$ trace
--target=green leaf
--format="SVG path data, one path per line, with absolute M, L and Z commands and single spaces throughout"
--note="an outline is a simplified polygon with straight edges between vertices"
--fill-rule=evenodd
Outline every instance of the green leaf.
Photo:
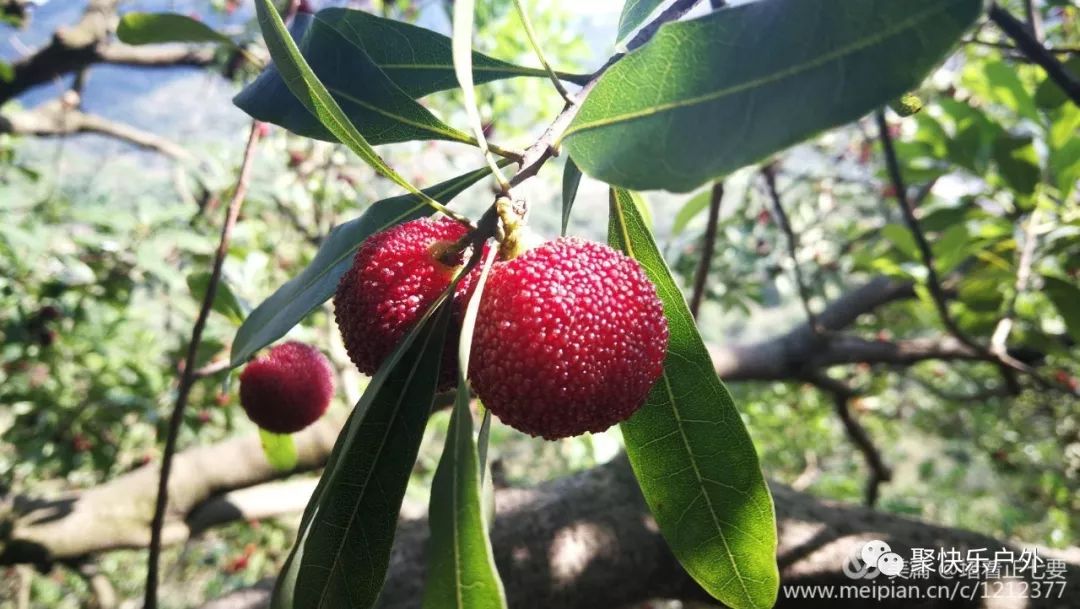
M 305 513 L 297 541 L 279 577 L 270 603 L 273 609 L 317 609 L 323 607 L 369 608 L 374 604 L 384 581 L 401 504 L 435 395 L 446 332 L 452 312 L 444 296 L 412 330 L 374 376 L 342 432 Z
M 255 0 L 258 20 L 272 58 L 289 90 L 334 138 L 347 146 L 377 172 L 413 194 L 418 194 L 437 209 L 441 206 L 422 195 L 418 189 L 398 174 L 377 155 L 366 138 L 357 129 L 307 63 L 270 0 Z M 441 127 L 441 123 L 397 88 L 371 61 L 362 50 L 341 48 L 336 56 L 339 68 L 327 74 L 332 83 L 339 78 L 363 81 L 370 95 L 355 104 L 363 118 L 371 119 L 364 127 L 376 142 L 400 141 L 425 137 L 471 141 L 465 134 Z M 255 115 L 258 120 L 270 120 Z
M 582 176 L 581 172 L 571 158 L 567 158 L 564 170 L 562 182 L 562 212 L 561 235 L 565 237 L 568 227 L 572 208 L 575 201 Z
M 665 0 L 626 0 L 621 13 L 618 28 L 616 42 L 621 42 L 632 32 L 643 24 L 646 20 Z
M 14 80 L 15 75 L 13 66 L 9 63 L 3 60 L 0 60 L 0 82 L 8 83 Z
M 1038 86 L 1034 98 L 1035 103 L 1040 109 L 1049 110 L 1059 108 L 1070 100 L 1064 90 L 1057 84 L 1055 80 L 1047 76 Z M 1074 74 L 1080 74 L 1080 55 L 1073 55 L 1064 62 L 1067 70 Z
M 283 285 L 250 313 L 237 332 L 232 346 L 231 367 L 239 366 L 256 352 L 281 337 L 334 294 L 341 276 L 351 267 L 354 254 L 364 240 L 372 235 L 402 223 L 429 215 L 431 210 L 419 197 L 409 194 L 382 200 L 375 203 L 360 217 L 337 226 L 329 233 L 311 263 L 297 276 Z M 430 196 L 445 204 L 491 172 L 485 167 L 433 186 L 424 191 Z
M 1034 146 L 1034 140 L 1029 136 L 1015 136 L 1005 134 L 995 139 L 993 146 L 993 154 L 1000 173 L 1007 186 L 1019 194 L 1030 195 L 1034 193 L 1037 185 L 1041 179 L 1041 169 L 1038 154 Z
M 645 498 L 665 539 L 686 571 L 712 596 L 734 609 L 772 607 L 777 597 L 779 578 L 776 556 L 777 536 L 773 505 L 751 440 L 730 395 L 719 378 L 684 299 L 643 220 L 635 198 L 627 190 L 612 189 L 608 243 L 639 261 L 658 290 L 669 326 L 670 336 L 664 373 L 651 392 L 644 407 L 621 426 L 628 456 Z
M 1043 275 L 1044 291 L 1064 320 L 1069 335 L 1076 341 L 1080 341 L 1080 306 L 1076 303 L 1080 303 L 1080 287 L 1064 279 L 1055 276 Z
M 1038 121 L 1039 117 L 1034 98 L 1020 77 L 1015 66 L 1000 60 L 980 63 L 976 66 L 972 64 L 967 66 L 963 72 L 961 79 L 962 84 L 983 100 L 1003 105 L 1034 121 Z
M 880 232 L 881 236 L 887 240 L 908 260 L 917 261 L 921 259 L 917 243 L 914 237 L 906 227 L 898 224 L 890 224 L 883 227 Z
M 914 88 L 982 11 L 982 0 L 761 0 L 721 9 L 701 18 L 665 24 L 651 41 L 607 70 L 585 101 L 565 135 L 565 146 L 584 173 L 606 182 L 632 189 L 662 189 L 685 192 L 769 155 L 818 132 L 848 122 Z
M 362 104 L 388 108 L 407 108 L 413 116 L 419 114 L 423 124 L 429 121 L 427 110 L 402 98 L 415 99 L 436 91 L 458 87 L 452 61 L 450 38 L 432 31 L 356 10 L 328 8 L 314 15 L 298 14 L 292 26 L 292 31 L 304 56 L 343 108 L 373 144 L 383 143 L 386 136 L 376 132 L 393 125 L 394 120 L 381 115 Z M 298 134 L 321 139 L 333 139 L 332 135 L 289 91 L 277 67 L 271 65 L 234 99 L 237 106 L 254 117 L 280 125 Z M 545 77 L 544 70 L 521 67 L 473 52 L 474 76 L 478 84 L 518 76 Z M 426 129 L 414 135 L 430 138 Z M 580 82 L 580 77 L 567 77 Z
M 710 188 L 689 199 L 680 209 L 676 215 L 671 231 L 673 237 L 681 234 L 691 220 L 709 207 L 712 193 Z
M 121 17 L 116 33 L 121 42 L 132 45 L 171 43 L 200 43 L 204 42 L 217 43 L 235 46 L 234 40 L 216 31 L 200 21 L 184 15 L 173 13 L 155 13 L 134 12 L 125 14 Z
M 957 164 L 978 174 L 985 174 L 988 170 L 994 141 L 1003 131 L 1001 127 L 991 121 L 986 115 L 969 104 L 948 98 L 941 98 L 938 103 L 952 123 L 954 136 L 946 141 L 948 159 Z
M 268 461 L 275 470 L 288 472 L 295 468 L 298 461 L 298 453 L 291 434 L 276 434 L 260 428 L 259 433 L 261 447 Z
M 509 186 L 490 154 L 476 96 L 472 60 L 473 28 L 475 16 L 475 0 L 455 0 L 452 11 L 453 22 L 452 52 L 455 75 L 462 91 L 463 103 L 470 127 L 481 150 L 503 192 L 508 192 Z
M 459 374 L 459 384 L 443 454 L 433 479 L 429 512 L 431 535 L 429 542 L 427 577 L 422 604 L 423 609 L 505 609 L 507 605 L 504 590 L 495 565 L 490 539 L 482 485 L 482 462 L 473 433 L 473 421 L 469 405 L 471 397 L 469 386 L 463 374 Z M 496 254 L 496 248 L 490 248 L 463 319 L 459 347 L 459 371 L 467 370 L 476 318 L 485 283 Z M 486 433 L 483 429 L 481 440 L 486 444 Z
M 247 313 L 247 308 L 235 294 L 223 276 L 219 280 L 212 306 L 212 310 L 225 316 L 230 320 L 238 324 L 243 322 Z M 194 299 L 201 303 L 205 297 L 211 276 L 209 272 L 202 271 L 191 274 L 187 277 L 187 284 Z
M 429 542 L 427 576 L 422 605 L 423 609 L 499 609 L 507 606 L 503 587 L 495 565 L 482 499 L 479 459 L 473 435 L 472 414 L 469 409 L 470 393 L 467 383 L 462 382 L 459 386 L 444 451 L 433 479 L 429 512 L 431 535 Z

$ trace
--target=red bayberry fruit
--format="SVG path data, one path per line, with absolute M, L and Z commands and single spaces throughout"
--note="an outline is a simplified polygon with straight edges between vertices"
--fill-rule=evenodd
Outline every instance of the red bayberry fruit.
M 371 237 L 359 248 L 352 267 L 341 279 L 334 299 L 336 320 L 349 356 L 361 373 L 372 375 L 439 296 L 449 285 L 465 256 L 458 254 L 448 263 L 440 258 L 448 247 L 466 235 L 468 228 L 459 222 L 443 219 L 421 219 L 402 224 Z M 439 384 L 441 390 L 451 388 L 457 380 L 457 343 L 458 329 L 452 329 L 447 338 Z M 470 277 L 462 281 L 456 290 L 455 301 L 460 304 L 472 281 Z M 458 304 L 456 308 L 459 318 L 462 307 Z
M 240 376 L 240 401 L 249 418 L 263 429 L 280 434 L 297 432 L 314 422 L 326 411 L 334 391 L 334 385 L 330 363 L 323 354 L 313 347 L 297 342 L 289 342 L 273 347 L 266 356 L 258 358 L 247 365 Z
M 601 431 L 631 416 L 644 402 L 651 387 L 662 373 L 668 338 L 668 328 L 657 292 L 638 263 L 607 246 L 575 238 L 561 238 L 533 249 L 512 260 L 495 264 L 484 292 L 475 329 L 470 371 L 475 391 L 486 406 L 506 424 L 531 435 L 554 439 Z

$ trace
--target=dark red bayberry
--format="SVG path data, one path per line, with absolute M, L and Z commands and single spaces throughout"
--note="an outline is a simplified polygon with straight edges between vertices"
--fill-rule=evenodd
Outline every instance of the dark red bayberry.
M 470 368 L 471 381 L 480 399 L 502 422 L 531 435 L 554 439 L 601 431 L 630 417 L 643 404 L 650 389 L 662 373 L 669 331 L 656 290 L 636 261 L 604 245 L 575 238 L 562 238 L 539 246 L 510 261 L 495 263 L 481 302 L 475 330 Z
M 240 376 L 240 401 L 249 418 L 262 428 L 274 433 L 285 434 L 299 431 L 316 421 L 326 410 L 334 392 L 334 383 L 330 363 L 323 354 L 313 347 L 299 342 L 288 342 L 274 347 L 264 356 L 250 362 Z
M 445 219 L 421 219 L 402 224 L 371 237 L 359 248 L 352 267 L 341 279 L 334 299 L 336 320 L 349 356 L 361 372 L 370 375 L 374 374 L 386 358 L 452 281 L 465 256 L 457 253 L 449 263 L 443 259 L 447 249 L 467 234 L 468 228 L 459 222 Z M 459 330 L 456 322 L 447 338 L 439 387 L 444 390 L 454 386 L 457 377 L 456 348 Z M 471 281 L 461 281 L 455 294 L 456 310 L 460 320 L 461 303 Z

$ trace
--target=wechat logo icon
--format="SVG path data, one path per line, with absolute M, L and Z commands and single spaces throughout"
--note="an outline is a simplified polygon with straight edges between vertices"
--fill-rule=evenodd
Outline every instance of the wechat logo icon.
M 893 552 L 890 546 L 886 542 L 879 540 L 871 540 L 853 551 L 843 566 L 844 574 L 851 579 L 874 579 L 881 573 L 891 578 L 898 575 L 902 572 L 905 562 L 899 554 Z

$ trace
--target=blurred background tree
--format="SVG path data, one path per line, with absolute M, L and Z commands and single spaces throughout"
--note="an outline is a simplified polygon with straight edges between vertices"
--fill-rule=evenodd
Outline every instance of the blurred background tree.
M 819 497 L 869 503 L 882 512 L 1062 549 L 1080 536 L 1080 410 L 1077 399 L 1080 278 L 1080 108 L 990 22 L 983 22 L 920 90 L 921 112 L 885 119 L 904 185 L 888 172 L 875 116 L 829 132 L 691 196 L 647 193 L 655 228 L 690 297 L 700 302 L 699 323 L 758 445 L 767 476 Z M 0 498 L 0 608 L 134 606 L 141 595 L 145 551 L 128 549 L 75 558 L 23 555 L 11 532 L 36 498 L 55 498 L 154 464 L 192 323 L 198 309 L 249 121 L 228 99 L 266 62 L 250 3 L 240 0 L 0 1 L 0 212 Z M 225 262 L 224 281 L 200 351 L 200 373 L 179 440 L 182 450 L 252 433 L 224 368 L 232 335 L 248 309 L 306 266 L 330 228 L 398 190 L 339 147 L 269 127 L 257 152 L 251 190 Z M 258 519 L 235 519 L 170 547 L 164 559 L 163 607 L 191 607 L 276 574 L 291 542 L 299 505 Z M 499 487 L 525 487 L 612 461 L 622 441 L 616 430 L 550 444 L 496 425 L 492 437 L 494 472 Z M 531 12 L 552 64 L 568 72 L 590 72 L 611 49 L 620 3 L 536 2 Z M 521 148 L 531 143 L 559 105 L 544 79 L 514 79 L 481 87 L 483 118 L 499 144 Z M 127 47 L 113 37 L 117 9 L 189 13 L 241 42 L 244 52 L 208 46 Z M 1070 1 L 1002 2 L 1002 8 L 1023 16 L 1054 54 L 1078 74 L 1080 10 Z M 381 149 L 414 184 L 429 185 L 478 166 L 478 154 L 452 143 L 412 143 Z M 519 64 L 535 64 L 509 1 L 480 1 L 479 50 Z M 337 417 L 355 402 L 366 380 L 352 370 L 326 305 L 289 334 L 327 350 L 340 375 Z M 553 165 L 521 189 L 533 206 L 533 226 L 549 238 L 559 234 L 561 172 Z M 313 8 L 344 4 L 445 32 L 450 28 L 446 2 L 325 2 Z M 449 413 L 436 413 L 415 472 L 404 516 L 421 515 Z M 584 179 L 568 232 L 601 240 L 606 186 Z M 951 327 L 944 325 L 918 244 L 906 225 L 896 196 L 908 197 L 931 248 Z M 423 103 L 450 124 L 465 125 L 456 91 L 427 96 Z M 874 298 L 841 327 L 830 328 L 830 311 L 869 285 Z M 459 199 L 460 209 L 475 214 L 486 207 L 492 194 L 479 184 Z M 1027 375 L 1000 365 L 1001 354 L 1033 370 Z

